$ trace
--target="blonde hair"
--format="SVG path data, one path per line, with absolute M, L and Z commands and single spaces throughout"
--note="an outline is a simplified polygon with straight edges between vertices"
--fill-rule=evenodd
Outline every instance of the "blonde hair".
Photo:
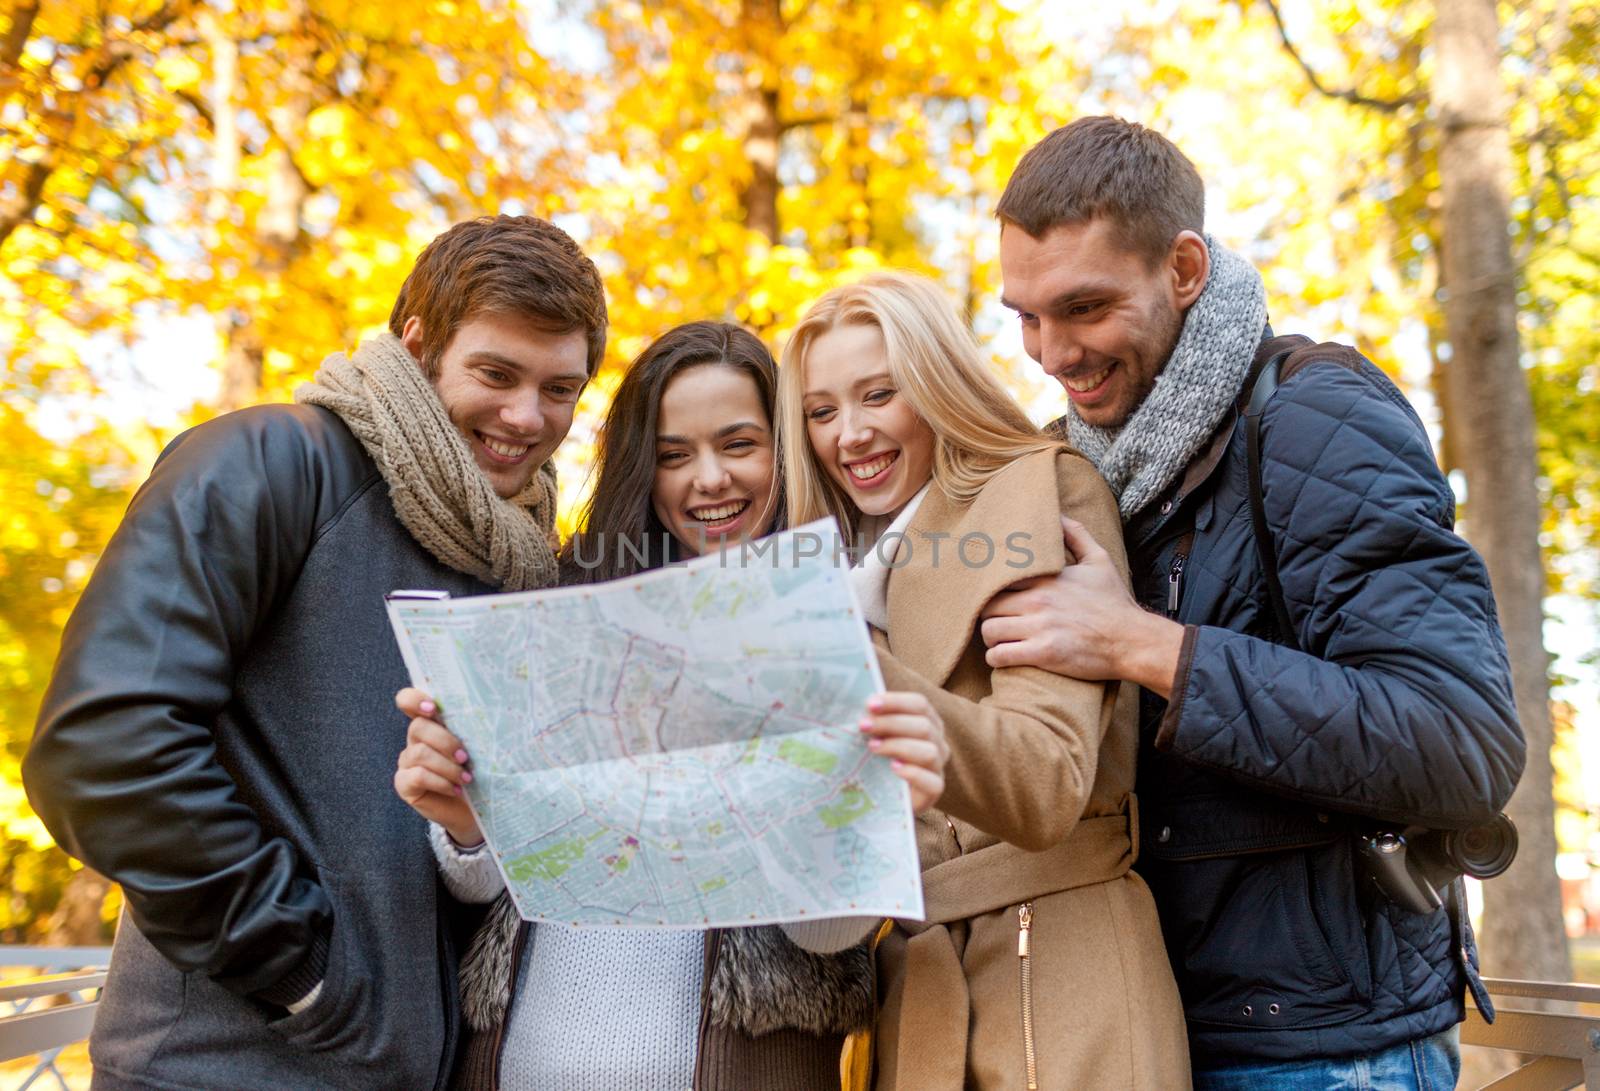
M 1041 432 L 986 365 L 974 336 L 940 288 L 929 279 L 909 273 L 881 272 L 829 292 L 814 303 L 794 330 L 783 351 L 779 375 L 778 414 L 790 527 L 833 515 L 849 539 L 860 511 L 837 484 L 821 470 L 811 446 L 803 407 L 806 357 L 817 338 L 838 326 L 875 326 L 883 337 L 891 381 L 934 436 L 933 479 L 944 493 L 959 503 L 970 502 L 994 475 L 1019 457 L 1064 446 Z

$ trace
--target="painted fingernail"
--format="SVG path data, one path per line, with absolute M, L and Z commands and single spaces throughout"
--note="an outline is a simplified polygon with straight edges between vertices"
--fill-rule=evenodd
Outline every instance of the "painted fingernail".
M 473 781 L 473 776 L 471 772 L 464 771 L 462 775 L 462 780 L 463 784 L 470 783 Z
M 873 721 L 864 718 L 858 725 L 860 731 L 864 732 L 870 732 L 874 726 Z
M 464 763 L 468 760 L 468 756 L 464 749 L 457 749 L 454 756 L 456 761 L 459 763 Z
M 867 704 L 868 710 L 875 712 L 880 711 L 883 707 L 883 701 L 879 698 L 875 697 L 868 700 Z
M 464 795 L 463 789 L 459 784 L 454 787 L 454 792 L 459 796 Z
M 430 715 L 436 711 L 436 706 L 434 702 L 425 700 L 421 703 L 420 708 L 423 713 L 427 715 Z
M 904 762 L 899 759 L 891 759 L 891 768 L 898 771 L 904 768 Z
M 872 750 L 880 750 L 883 744 L 883 740 L 875 738 L 868 740 L 868 747 Z

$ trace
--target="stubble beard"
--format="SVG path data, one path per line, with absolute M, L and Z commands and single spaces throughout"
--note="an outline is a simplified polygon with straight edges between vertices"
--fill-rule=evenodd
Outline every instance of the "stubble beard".
M 1142 376 L 1134 397 L 1126 412 L 1113 427 L 1121 428 L 1138 412 L 1153 390 L 1157 379 L 1166 370 L 1182 333 L 1184 314 L 1171 305 L 1165 298 L 1158 298 L 1149 318 L 1148 328 L 1161 331 L 1148 342 L 1155 349 L 1146 358 L 1161 361 L 1147 376 Z

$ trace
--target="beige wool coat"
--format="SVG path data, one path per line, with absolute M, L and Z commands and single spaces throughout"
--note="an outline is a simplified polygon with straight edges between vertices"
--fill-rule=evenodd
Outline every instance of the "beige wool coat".
M 928 922 L 898 922 L 878 946 L 879 1005 L 874 1086 L 880 1091 L 1040 1088 L 1055 1091 L 1188 1088 L 1190 1076 L 1182 1009 L 1149 890 L 1130 868 L 1138 842 L 1133 787 L 1137 734 L 1135 688 L 1116 712 L 1116 687 L 1072 680 L 1033 668 L 989 669 L 979 629 L 979 612 L 994 595 L 1021 579 L 1060 572 L 1066 561 L 1058 517 L 1063 512 L 1082 522 L 1127 573 L 1118 512 L 1109 489 L 1087 460 L 1066 449 L 1023 457 L 997 474 L 970 504 L 956 504 L 934 484 L 907 527 L 886 584 L 887 634 L 876 634 L 886 688 L 924 692 L 943 718 L 951 753 L 940 808 L 917 817 L 917 833 L 928 912 Z M 995 545 L 994 558 L 984 565 L 986 539 Z

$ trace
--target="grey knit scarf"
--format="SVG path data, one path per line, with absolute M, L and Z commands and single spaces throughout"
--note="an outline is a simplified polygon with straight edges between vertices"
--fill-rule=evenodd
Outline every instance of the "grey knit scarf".
M 1148 396 L 1121 428 L 1102 428 L 1085 423 L 1074 411 L 1068 415 L 1068 435 L 1072 444 L 1094 463 L 1117 497 L 1123 521 L 1129 520 L 1165 490 L 1178 477 L 1207 440 L 1239 394 L 1251 365 L 1267 320 L 1263 282 L 1249 262 L 1206 236 L 1211 268 L 1205 286 L 1185 316 L 1179 340 Z
M 361 344 L 350 358 L 339 352 L 325 358 L 313 380 L 295 391 L 295 401 L 329 409 L 339 415 L 375 461 L 388 486 L 396 516 L 420 545 L 446 566 L 511 592 L 553 586 L 557 575 L 554 535 L 556 484 L 553 465 L 545 463 L 519 495 L 509 501 L 498 497 L 419 365 L 399 339 L 386 332 Z

